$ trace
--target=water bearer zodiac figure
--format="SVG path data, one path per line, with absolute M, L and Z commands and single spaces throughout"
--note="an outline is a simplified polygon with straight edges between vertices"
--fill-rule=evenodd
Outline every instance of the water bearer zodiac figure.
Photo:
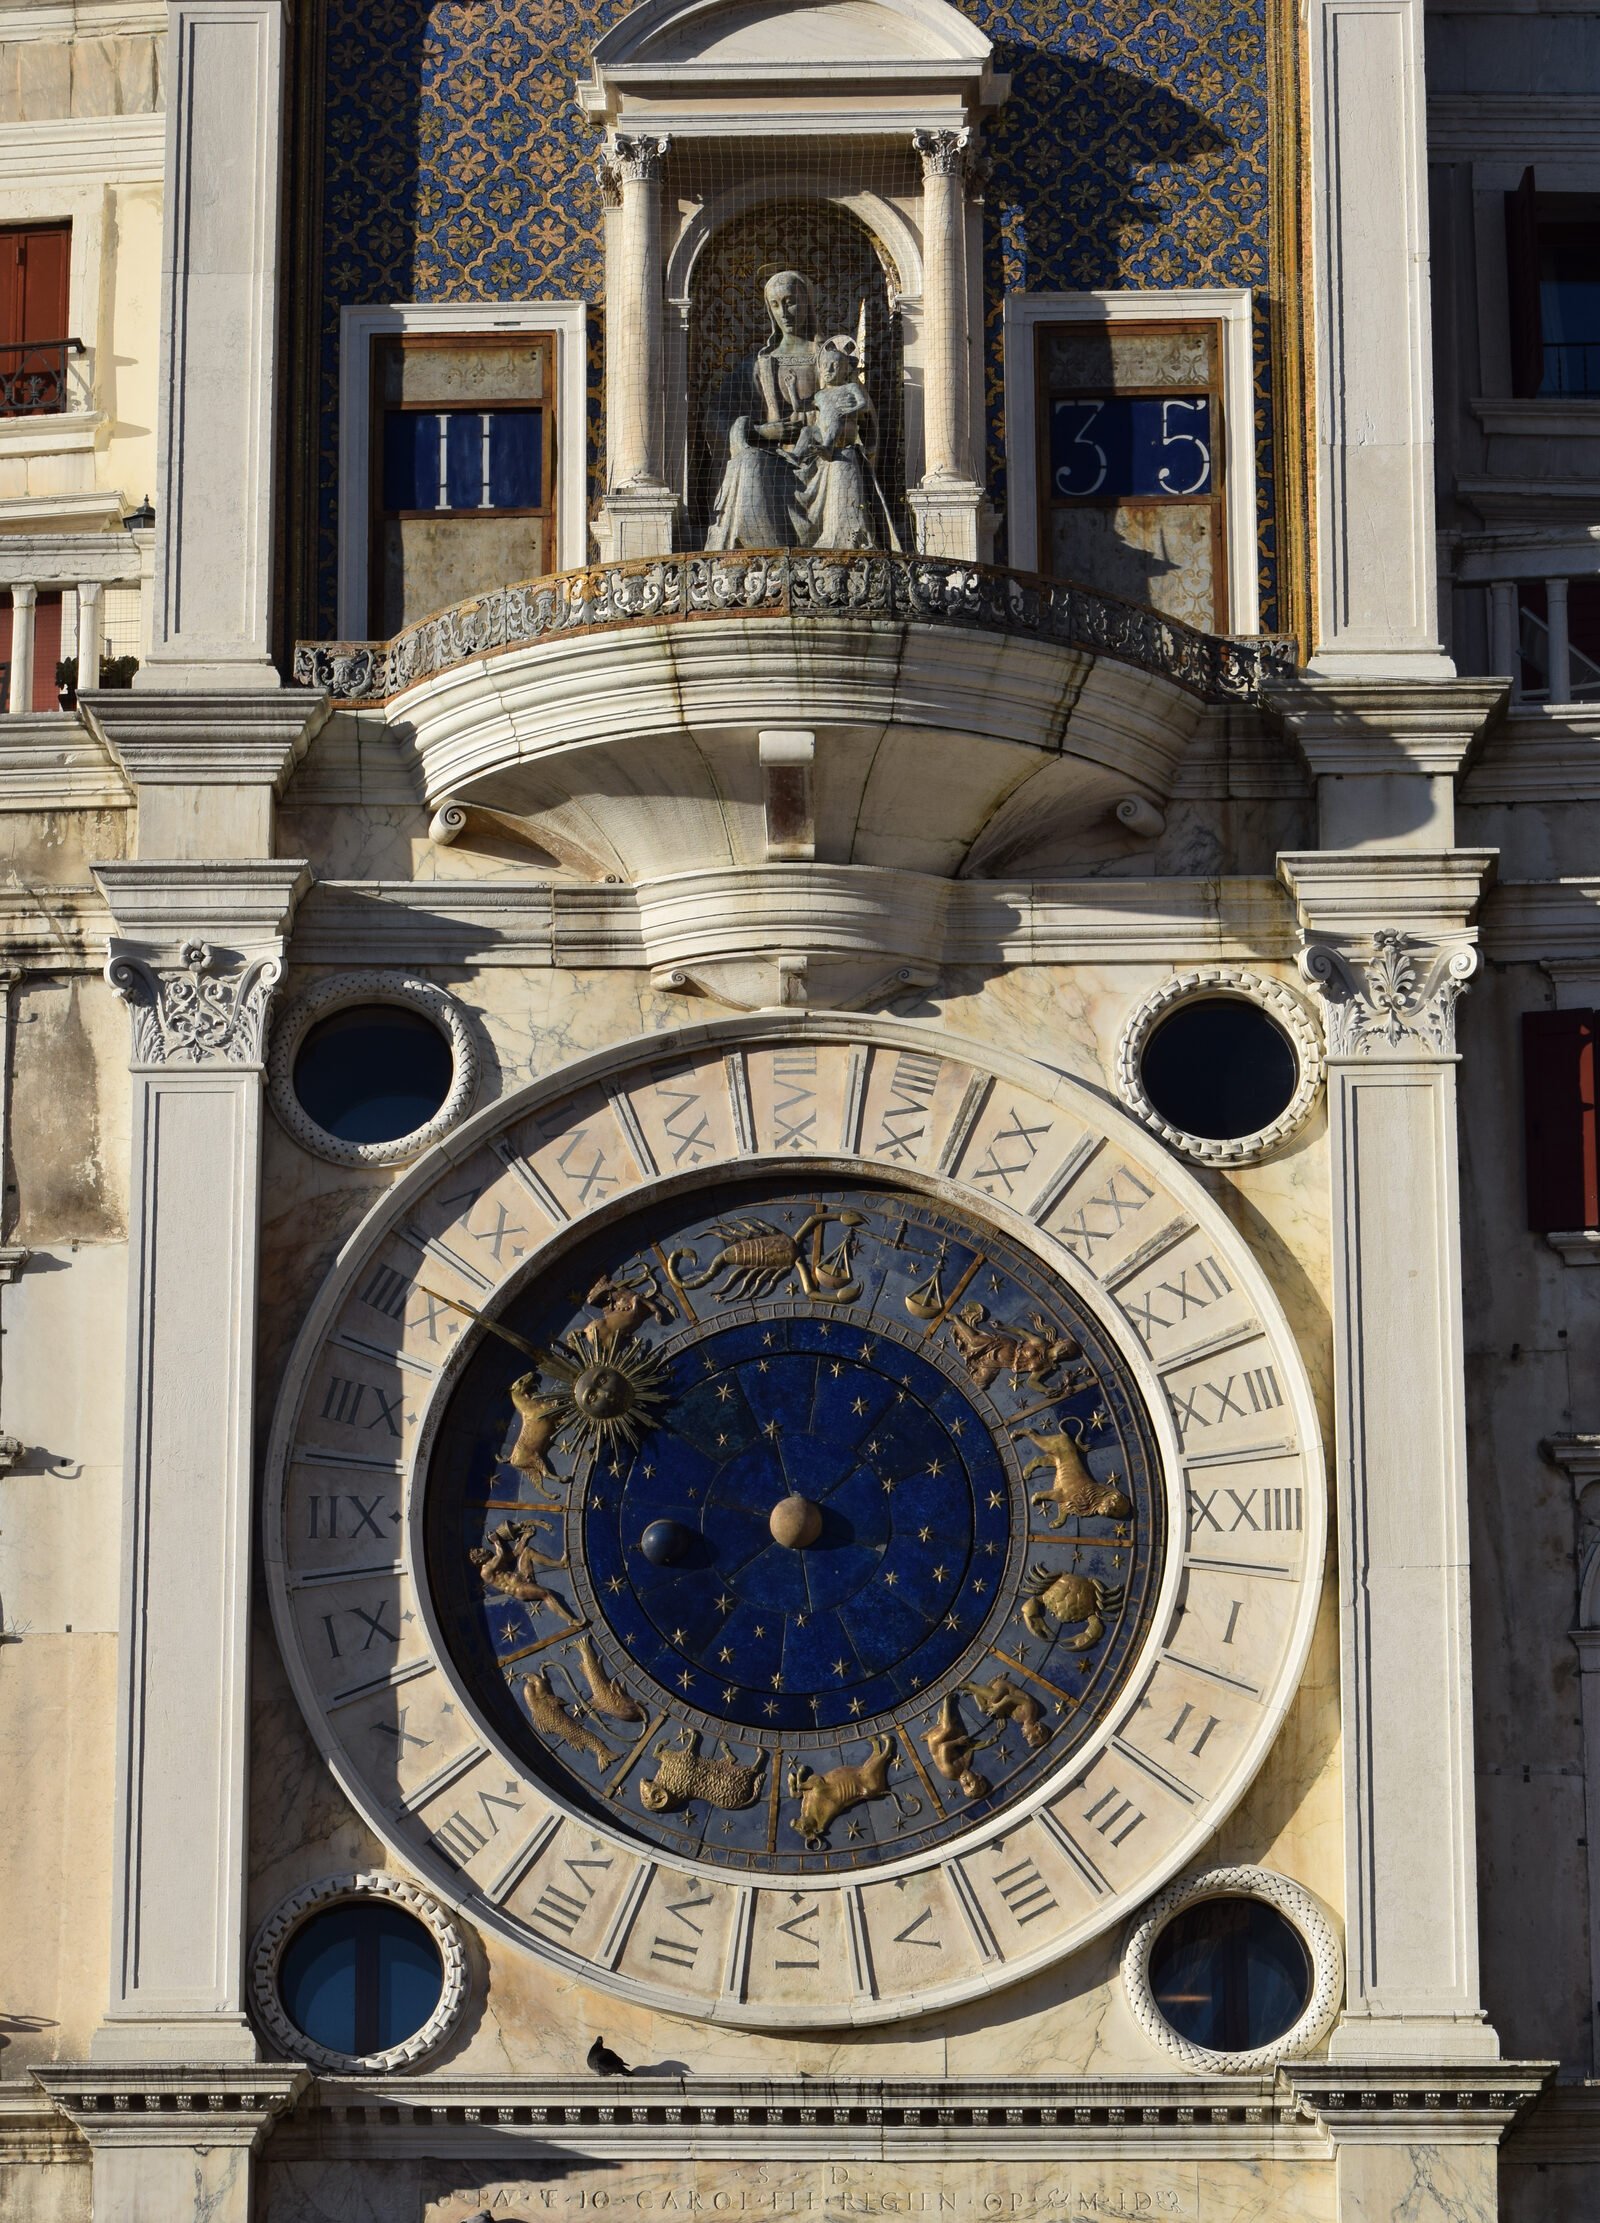
M 727 427 L 728 459 L 705 542 L 708 549 L 805 547 L 856 548 L 899 546 L 872 464 L 875 417 L 863 380 L 858 342 L 845 335 L 819 338 L 810 282 L 797 271 L 779 271 L 762 290 L 772 325 L 771 336 L 737 375 L 734 406 L 745 405 Z M 715 419 L 718 438 L 727 418 Z

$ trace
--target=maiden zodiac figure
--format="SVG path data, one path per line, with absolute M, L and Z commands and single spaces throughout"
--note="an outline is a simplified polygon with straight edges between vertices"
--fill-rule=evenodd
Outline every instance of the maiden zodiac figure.
M 745 368 L 746 391 L 737 398 L 749 405 L 728 428 L 728 460 L 706 538 L 707 549 L 899 546 L 870 459 L 874 413 L 861 379 L 855 343 L 846 337 L 818 339 L 811 285 L 798 271 L 782 271 L 769 278 L 762 292 L 772 324 L 771 336 Z

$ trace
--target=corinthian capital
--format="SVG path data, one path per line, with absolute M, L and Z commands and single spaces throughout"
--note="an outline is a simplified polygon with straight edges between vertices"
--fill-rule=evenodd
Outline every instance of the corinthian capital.
M 625 182 L 659 183 L 663 175 L 665 161 L 672 143 L 669 135 L 644 135 L 618 134 L 613 139 L 603 159 L 618 188 Z
M 244 959 L 230 952 L 219 952 L 197 937 L 182 945 L 176 967 L 158 967 L 113 938 L 104 975 L 115 993 L 129 1006 L 133 1030 L 133 1062 L 140 1066 L 262 1063 L 264 1057 L 268 1009 L 284 970 L 278 956 L 265 955 Z
M 946 130 L 918 130 L 912 134 L 912 145 L 922 162 L 924 177 L 964 177 L 969 170 L 972 133 L 969 126 Z
M 1390 927 L 1373 931 L 1368 948 L 1358 951 L 1317 940 L 1300 954 L 1299 971 L 1325 1002 L 1329 1051 L 1334 1058 L 1397 1055 L 1452 1056 L 1455 1051 L 1455 1005 L 1480 964 L 1476 949 L 1468 942 L 1435 943 Z

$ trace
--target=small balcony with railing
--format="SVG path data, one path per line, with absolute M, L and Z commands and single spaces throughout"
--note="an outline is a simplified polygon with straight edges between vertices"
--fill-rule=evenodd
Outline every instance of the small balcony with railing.
M 89 407 L 86 383 L 74 374 L 87 352 L 80 338 L 68 338 L 0 344 L 0 421 L 53 416 Z

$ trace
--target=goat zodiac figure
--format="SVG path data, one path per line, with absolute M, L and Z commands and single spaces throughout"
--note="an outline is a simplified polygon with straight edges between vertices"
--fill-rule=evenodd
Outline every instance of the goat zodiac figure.
M 1027 1429 L 1019 1431 L 1044 1454 L 1030 1461 L 1023 1470 L 1024 1480 L 1042 1470 L 1052 1473 L 1050 1488 L 1030 1495 L 1032 1506 L 1052 1508 L 1052 1526 L 1060 1528 L 1070 1516 L 1104 1516 L 1126 1521 L 1133 1511 L 1130 1498 L 1110 1482 L 1098 1483 L 1088 1468 L 1080 1442 L 1061 1430 L 1050 1432 Z

